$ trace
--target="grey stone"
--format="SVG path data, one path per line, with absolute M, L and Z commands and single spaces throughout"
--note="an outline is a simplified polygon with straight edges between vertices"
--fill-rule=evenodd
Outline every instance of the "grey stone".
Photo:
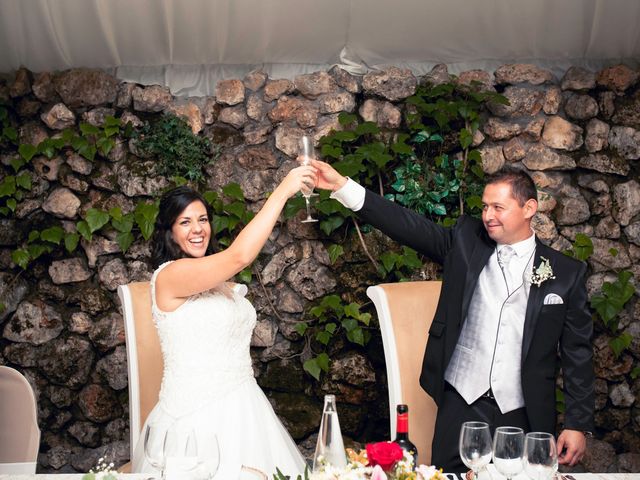
M 531 140 L 538 142 L 541 138 L 542 132 L 545 122 L 545 118 L 536 118 L 527 124 L 523 130 L 523 134 Z
M 111 108 L 103 107 L 99 107 L 83 113 L 82 116 L 83 121 L 97 127 L 102 127 L 105 123 L 107 116 L 115 117 L 116 114 L 115 109 Z
M 17 245 L 18 241 L 20 240 L 19 231 L 17 228 L 16 222 L 14 219 L 10 219 L 2 218 L 0 221 L 0 246 L 13 246 Z
M 41 208 L 42 204 L 42 200 L 27 199 L 19 203 L 15 211 L 15 216 L 20 219 L 29 216 L 33 212 Z M 0 240 L 0 243 L 2 243 L 2 240 Z
M 75 124 L 75 114 L 62 103 L 58 103 L 50 108 L 49 110 L 41 115 L 42 121 L 50 128 L 56 130 L 62 130 L 71 127 Z
M 313 258 L 304 259 L 289 269 L 285 277 L 290 287 L 299 293 L 308 300 L 314 300 L 332 292 L 336 285 L 336 281 L 331 271 L 326 267 Z
M 201 132 L 204 126 L 204 116 L 199 106 L 194 101 L 178 99 L 173 99 L 175 101 L 166 108 L 165 112 L 173 114 L 183 119 L 190 127 L 194 135 L 196 135 Z
M 81 203 L 79 198 L 70 190 L 64 187 L 58 187 L 49 194 L 42 207 L 44 211 L 50 213 L 59 218 L 65 218 L 72 219 L 76 217 Z
M 301 252 L 298 246 L 294 244 L 289 244 L 273 256 L 269 262 L 262 271 L 262 279 L 265 285 L 269 285 L 274 283 L 281 279 L 285 269 L 289 266 L 295 263 L 301 258 Z
M 373 99 L 368 99 L 360 106 L 359 113 L 365 121 L 369 121 L 377 123 L 381 128 L 399 128 L 402 119 L 401 110 L 389 102 Z
M 311 99 L 315 99 L 324 94 L 334 93 L 337 89 L 337 86 L 333 78 L 326 72 L 320 72 L 296 76 L 294 80 L 294 87 L 304 96 Z
M 291 81 L 284 79 L 277 80 L 268 80 L 264 88 L 264 101 L 269 102 L 276 100 L 282 96 L 293 92 L 295 88 L 294 89 L 294 85 Z
M 80 193 L 86 193 L 89 188 L 89 183 L 81 179 L 72 173 L 71 168 L 63 164 L 59 176 L 59 183 L 64 186 L 75 192 Z
M 53 74 L 50 72 L 42 72 L 34 75 L 34 80 L 32 86 L 32 90 L 37 99 L 44 103 L 56 103 L 60 101 L 60 99 L 56 92 L 54 83 L 53 82 Z
M 78 404 L 80 409 L 87 419 L 97 423 L 104 423 L 120 416 L 122 411 L 117 398 L 113 391 L 101 385 L 91 384 L 82 389 L 79 395 L 79 400 Z
M 115 348 L 113 352 L 101 358 L 96 365 L 96 373 L 101 376 L 112 389 L 117 391 L 125 389 L 128 385 L 128 373 L 126 348 L 124 345 L 120 345 Z
M 586 150 L 592 153 L 597 152 L 608 146 L 608 137 L 610 129 L 608 124 L 600 120 L 594 118 L 589 121 L 586 126 L 585 141 Z
M 494 87 L 495 83 L 492 77 L 488 72 L 478 69 L 474 69 L 460 72 L 456 80 L 457 84 L 472 87 L 481 91 L 495 91 Z
M 115 103 L 115 107 L 123 109 L 127 109 L 131 108 L 133 97 L 133 91 L 136 87 L 136 83 L 125 82 L 121 82 L 117 88 L 117 93 Z
M 67 106 L 72 107 L 95 106 L 112 103 L 116 100 L 118 80 L 114 77 L 101 70 L 77 69 L 72 69 L 55 76 L 53 81 L 57 92 Z
M 19 127 L 19 135 L 18 139 L 20 144 L 28 144 L 36 146 L 40 143 L 48 138 L 47 130 L 40 124 L 29 123 Z
M 576 150 L 583 145 L 583 139 L 582 137 L 583 129 L 558 116 L 552 116 L 547 119 L 542 136 L 543 143 L 552 148 L 571 151 Z
M 632 392 L 629 386 L 626 382 L 622 382 L 622 383 L 614 385 L 610 388 L 609 397 L 613 405 L 617 407 L 628 407 L 632 406 L 635 402 L 635 396 Z
M 507 64 L 499 66 L 494 74 L 497 84 L 511 84 L 528 83 L 534 85 L 540 85 L 544 83 L 551 83 L 555 81 L 554 75 L 549 71 L 531 64 Z
M 117 169 L 117 185 L 120 186 L 122 193 L 129 197 L 157 195 L 168 186 L 168 181 L 165 177 L 149 175 L 154 171 L 154 162 L 147 161 L 138 165 L 124 164 Z
M 146 112 L 161 112 L 171 105 L 173 101 L 173 97 L 168 87 L 157 85 L 145 86 L 147 87 L 136 86 L 133 90 L 132 94 L 134 110 Z
M 562 190 L 562 194 L 557 199 L 559 204 L 554 211 L 556 216 L 556 225 L 575 225 L 584 222 L 589 219 L 591 214 L 588 203 L 578 190 L 572 187 L 567 186 Z
M 547 245 L 558 239 L 558 233 L 555 224 L 547 214 L 539 212 L 533 216 L 531 226 L 540 240 Z
M 556 115 L 559 111 L 562 100 L 562 92 L 560 88 L 556 86 L 552 86 L 548 88 L 544 94 L 542 110 L 547 115 Z
M 592 238 L 594 250 L 592 256 L 588 259 L 594 272 L 599 272 L 605 270 L 621 271 L 620 270 L 631 267 L 631 260 L 625 247 L 622 243 L 608 239 Z M 615 256 L 610 252 L 615 251 L 618 253 Z
M 506 161 L 511 162 L 515 162 L 523 159 L 528 151 L 529 146 L 520 138 L 516 137 L 509 140 L 503 146 L 503 154 Z
M 630 127 L 615 126 L 611 128 L 608 138 L 610 147 L 614 149 L 622 156 L 626 159 L 632 160 L 636 160 L 640 159 L 640 132 Z
M 84 421 L 78 421 L 69 426 L 68 431 L 70 435 L 74 438 L 82 445 L 92 447 L 96 447 L 100 445 L 101 436 L 100 435 L 100 429 L 95 423 Z
M 638 213 L 640 213 L 640 184 L 634 180 L 630 180 L 630 181 L 616 185 L 613 189 L 613 218 L 623 226 L 627 226 Z
M 600 111 L 601 117 L 608 119 L 612 118 L 614 114 L 616 109 L 615 103 L 616 93 L 609 91 L 600 92 L 598 98 L 598 103 Z
M 92 274 L 88 269 L 84 261 L 80 258 L 71 258 L 52 262 L 48 270 L 50 276 L 54 284 L 64 284 L 68 283 L 81 282 L 90 278 Z
M 423 85 L 429 85 L 436 86 L 447 83 L 451 82 L 451 76 L 448 71 L 448 68 L 446 64 L 436 64 L 429 73 L 425 74 L 421 79 L 420 84 Z
M 264 86 L 266 82 L 268 77 L 267 73 L 261 70 L 253 70 L 246 75 L 243 79 L 243 83 L 245 87 L 255 92 L 259 90 Z
M 538 200 L 538 212 L 550 212 L 556 207 L 557 203 L 554 197 L 550 194 L 542 190 L 538 190 L 537 194 Z
M 276 304 L 279 311 L 290 313 L 303 313 L 305 305 L 303 299 L 295 292 L 284 283 L 279 283 L 277 289 L 277 302 Z
M 565 104 L 565 111 L 568 116 L 574 119 L 581 120 L 588 120 L 598 115 L 598 105 L 596 100 L 587 94 L 571 94 Z
M 46 343 L 55 338 L 62 332 L 64 326 L 61 315 L 58 311 L 48 304 L 41 302 L 32 303 L 28 301 L 23 301 L 18 307 L 15 314 L 5 326 L 3 334 L 4 338 L 17 342 L 24 342 L 36 345 L 40 345 Z
M 360 353 L 356 352 L 349 352 L 341 358 L 335 359 L 331 365 L 329 373 L 329 378 L 334 381 L 339 381 L 361 387 L 366 387 L 375 383 L 376 379 L 375 371 L 366 357 Z
M 21 277 L 15 278 L 12 274 L 5 272 L 0 272 L 0 297 L 5 308 L 0 311 L 0 324 L 4 322 L 18 307 L 18 306 L 25 298 L 29 290 L 29 284 Z M 0 229 L 4 226 L 1 222 L 0 224 Z
M 484 133 L 491 139 L 495 141 L 503 140 L 507 140 L 520 134 L 523 129 L 519 124 L 510 122 L 503 121 L 494 117 L 490 117 L 484 125 L 483 128 Z
M 601 153 L 597 153 L 581 157 L 578 161 L 578 166 L 586 169 L 593 170 L 602 173 L 611 173 L 619 175 L 626 176 L 630 169 L 629 164 L 624 160 L 616 156 L 609 156 Z
M 75 336 L 71 336 L 66 338 L 59 337 L 43 345 L 41 349 L 42 354 L 38 362 L 39 366 L 43 373 L 52 383 L 60 385 L 66 386 L 72 389 L 77 389 L 86 384 L 92 368 L 95 354 L 89 341 L 83 338 Z
M 230 79 L 228 80 L 221 80 L 216 84 L 215 93 L 216 98 L 219 103 L 227 105 L 236 105 L 243 102 L 245 97 L 245 88 L 243 82 L 237 79 Z
M 238 163 L 244 168 L 250 170 L 263 170 L 277 168 L 278 164 L 278 160 L 275 155 L 272 149 L 267 146 L 261 146 L 257 147 L 249 147 L 241 151 L 238 155 Z
M 292 127 L 285 125 L 281 125 L 276 128 L 275 135 L 275 144 L 276 148 L 291 158 L 295 158 L 298 154 L 299 150 L 300 139 L 305 132 L 301 129 L 296 127 Z
M 621 237 L 620 236 L 621 231 L 620 226 L 610 215 L 601 219 L 598 223 L 595 229 L 595 235 L 601 238 L 617 239 Z
M 252 335 L 251 344 L 252 347 L 270 347 L 274 345 L 278 328 L 276 322 L 269 318 L 258 319 Z
M 319 108 L 321 113 L 325 114 L 330 113 L 349 112 L 353 112 L 356 104 L 354 96 L 348 92 L 337 92 L 333 93 L 328 93 L 320 96 L 318 100 L 320 105 Z
M 640 130 L 640 95 L 636 92 L 630 99 L 629 96 L 621 97 L 615 105 L 615 112 L 611 118 L 612 123 L 616 125 L 631 127 L 637 130 Z
M 69 331 L 80 334 L 84 334 L 89 331 L 93 321 L 91 317 L 87 313 L 83 312 L 73 312 L 71 316 L 69 324 Z
M 130 282 L 126 266 L 120 258 L 115 258 L 100 266 L 98 274 L 101 284 L 107 288 L 108 290 L 115 291 L 119 285 L 123 285 Z
M 224 108 L 221 110 L 218 119 L 219 121 L 231 125 L 236 128 L 240 129 L 248 121 L 248 117 L 244 105 L 236 105 L 236 106 Z
M 244 193 L 245 198 L 251 201 L 259 201 L 265 198 L 265 192 L 271 191 L 275 188 L 274 175 L 273 171 L 248 171 L 241 175 L 239 179 L 239 183 Z
M 340 67 L 341 66 L 333 66 L 329 72 L 338 86 L 353 94 L 361 92 L 361 78 L 357 76 L 353 75 Z
M 79 472 L 86 472 L 93 468 L 98 464 L 98 460 L 102 458 L 106 461 L 115 465 L 122 465 L 129 461 L 130 454 L 129 441 L 115 441 L 108 444 L 92 449 L 89 448 L 75 451 L 71 456 L 71 465 Z
M 640 221 L 637 221 L 630 224 L 624 228 L 624 232 L 626 237 L 628 241 L 640 246 Z
M 287 392 L 300 392 L 304 391 L 305 379 L 305 374 L 300 363 L 297 359 L 280 359 L 273 361 L 269 361 L 265 373 L 260 377 L 259 382 L 261 387 L 273 390 Z
M 365 92 L 371 94 L 377 95 L 391 101 L 396 101 L 404 99 L 414 94 L 418 82 L 409 69 L 400 69 L 396 67 L 391 67 L 380 71 L 373 71 L 364 75 L 362 84 Z
M 39 358 L 41 354 L 38 347 L 32 345 L 27 343 L 9 343 L 3 350 L 4 357 L 10 362 L 21 367 L 28 368 L 37 367 Z
M 270 122 L 266 121 L 258 124 L 250 124 L 245 126 L 243 130 L 243 135 L 246 145 L 256 145 L 265 143 L 269 140 L 271 131 L 273 130 L 273 126 Z
M 300 127 L 304 128 L 311 127 L 316 125 L 319 113 L 318 107 L 314 102 L 296 97 L 281 96 L 278 101 L 275 107 L 269 112 L 268 116 L 272 122 L 283 122 L 287 120 L 294 119 Z
M 566 155 L 562 155 L 548 148 L 541 144 L 534 144 L 527 152 L 522 162 L 529 170 L 574 170 L 576 165 L 574 160 L 570 157 Z
M 257 121 L 262 121 L 266 114 L 268 106 L 262 99 L 261 95 L 254 93 L 248 96 L 246 104 L 246 115 L 251 119 Z
M 544 100 L 544 92 L 527 88 L 512 86 L 507 86 L 503 94 L 508 100 L 510 104 L 506 105 L 494 103 L 489 103 L 488 108 L 495 116 L 502 117 L 534 117 L 539 113 L 543 106 Z
M 622 453 L 617 456 L 618 472 L 623 473 L 627 472 L 630 473 L 636 473 L 640 472 L 640 453 Z
M 627 66 L 622 64 L 610 67 L 601 70 L 598 74 L 596 80 L 598 86 L 606 88 L 620 94 L 636 83 L 640 75 L 640 74 Z
M 595 73 L 580 67 L 572 66 L 566 72 L 561 81 L 561 88 L 564 90 L 574 90 L 578 91 L 595 89 L 596 85 L 596 78 Z
M 479 149 L 482 160 L 482 168 L 485 173 L 490 174 L 494 173 L 501 169 L 505 165 L 505 160 L 501 145 L 488 146 L 490 145 L 485 145 Z
M 68 152 L 66 156 L 66 162 L 71 168 L 75 172 L 84 175 L 89 175 L 93 168 L 93 164 L 91 162 L 80 155 L 74 152 Z
M 614 448 L 610 444 L 591 438 L 587 440 L 587 447 L 585 454 L 581 463 L 588 472 L 608 472 L 615 462 L 616 457 Z

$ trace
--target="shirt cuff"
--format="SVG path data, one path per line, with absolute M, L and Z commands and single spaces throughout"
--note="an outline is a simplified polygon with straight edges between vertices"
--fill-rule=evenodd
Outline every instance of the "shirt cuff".
M 349 178 L 348 177 L 345 185 L 336 191 L 330 194 L 330 198 L 336 199 L 344 206 L 353 211 L 359 211 L 364 205 L 366 189 L 356 182 Z

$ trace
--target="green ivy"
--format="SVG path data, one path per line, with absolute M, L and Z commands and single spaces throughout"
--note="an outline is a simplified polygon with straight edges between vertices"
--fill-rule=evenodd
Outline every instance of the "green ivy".
M 169 177 L 183 177 L 192 181 L 199 181 L 203 179 L 203 168 L 217 158 L 219 148 L 212 148 L 212 144 L 209 139 L 194 134 L 188 124 L 180 118 L 172 114 L 164 114 L 161 118 L 151 124 L 147 122 L 135 136 L 138 148 L 143 152 L 157 157 L 156 171 L 158 175 Z
M 313 318 L 306 322 L 301 322 L 296 325 L 296 331 L 301 335 L 309 335 L 325 349 L 304 362 L 303 367 L 309 374 L 318 380 L 322 372 L 329 372 L 330 359 L 327 353 L 327 349 L 332 341 L 339 335 L 344 334 L 349 342 L 362 346 L 366 345 L 372 337 L 368 328 L 371 320 L 371 314 L 360 311 L 361 305 L 355 302 L 347 304 L 343 303 L 340 297 L 334 294 L 323 297 L 319 304 L 311 308 L 307 314 Z

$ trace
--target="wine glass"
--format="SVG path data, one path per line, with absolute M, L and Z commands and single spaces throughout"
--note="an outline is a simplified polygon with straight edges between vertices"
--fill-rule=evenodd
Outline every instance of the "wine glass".
M 218 470 L 220 463 L 220 450 L 218 438 L 215 434 L 209 430 L 199 432 L 198 441 L 198 478 L 204 479 L 208 480 L 214 478 Z
M 529 477 L 534 480 L 547 480 L 553 477 L 557 471 L 558 467 L 558 454 L 555 439 L 552 434 L 544 432 L 531 432 L 526 434 L 524 445 L 524 470 Z
M 165 461 L 165 474 L 173 476 L 175 474 L 179 476 L 195 470 L 201 463 L 198 454 L 198 445 L 195 433 L 193 429 L 189 427 L 173 424 L 166 432 L 163 449 Z
M 472 422 L 464 422 L 461 427 L 459 443 L 459 452 L 461 459 L 465 465 L 473 471 L 474 475 L 474 479 L 478 479 L 478 472 L 483 468 L 491 461 L 492 453 L 492 443 L 489 425 L 484 422 L 470 421 Z
M 150 423 L 145 427 L 144 436 L 144 455 L 146 460 L 152 467 L 160 472 L 162 479 L 165 475 L 165 457 L 164 448 L 167 429 L 165 425 L 154 423 Z
M 313 141 L 311 137 L 306 135 L 303 135 L 300 140 L 300 156 L 302 157 L 301 162 L 302 165 L 311 165 L 311 160 L 316 158 L 313 146 Z M 305 200 L 307 216 L 304 220 L 300 221 L 303 223 L 317 222 L 319 220 L 312 217 L 310 212 L 310 198 L 318 195 L 313 191 L 313 187 L 309 188 L 302 187 L 301 192 Z
M 522 471 L 523 467 L 524 441 L 524 433 L 522 429 L 517 427 L 503 426 L 495 430 L 493 441 L 493 463 L 498 472 L 509 480 Z

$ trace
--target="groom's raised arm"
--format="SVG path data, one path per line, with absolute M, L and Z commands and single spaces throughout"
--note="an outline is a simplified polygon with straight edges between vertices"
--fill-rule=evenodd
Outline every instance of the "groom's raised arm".
M 349 178 L 342 176 L 329 165 L 323 162 L 314 161 L 313 165 L 319 169 L 319 177 L 318 188 L 332 190 L 331 198 L 336 199 L 346 207 L 356 212 L 359 218 L 377 228 L 396 241 L 414 249 L 435 261 L 442 264 L 452 245 L 454 228 L 445 228 L 416 213 L 384 198 L 366 189 Z

